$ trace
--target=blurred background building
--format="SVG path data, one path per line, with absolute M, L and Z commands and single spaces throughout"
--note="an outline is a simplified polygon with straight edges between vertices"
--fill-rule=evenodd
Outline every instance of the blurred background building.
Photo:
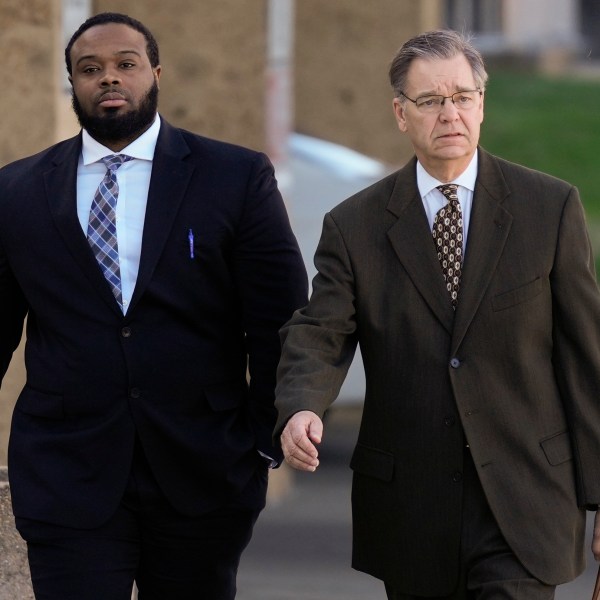
M 428 29 L 447 27 L 472 33 L 488 64 L 554 74 L 600 65 L 600 2 L 594 0 L 336 0 L 85 0 L 0 0 L 0 55 L 3 60 L 3 83 L 0 95 L 0 165 L 34 153 L 79 131 L 70 106 L 70 88 L 64 65 L 64 47 L 75 29 L 90 15 L 105 11 L 127 12 L 147 25 L 159 41 L 162 67 L 160 113 L 173 124 L 209 136 L 266 151 L 273 160 L 310 275 L 314 274 L 312 260 L 325 210 L 407 161 L 412 152 L 406 138 L 398 134 L 392 111 L 387 69 L 393 54 L 407 38 Z M 329 598 L 350 598 L 348 590 L 356 588 L 356 597 L 375 597 L 359 586 L 374 585 L 347 572 L 347 555 L 336 555 L 340 531 L 349 536 L 349 506 L 335 493 L 326 494 L 332 478 L 328 472 L 313 484 L 320 487 L 319 512 L 329 498 L 332 509 L 316 524 L 323 534 L 315 543 L 310 525 L 315 519 L 309 500 L 318 498 L 310 487 L 299 498 L 307 516 L 306 523 L 295 514 L 298 529 L 305 529 L 311 555 L 317 543 L 329 550 L 319 585 L 330 581 L 335 559 L 348 589 L 337 583 Z M 22 343 L 0 389 L 0 466 L 5 465 L 10 416 L 24 379 Z M 340 400 L 359 408 L 364 382 L 359 355 L 342 390 Z M 272 547 L 272 530 L 282 531 L 289 522 L 287 513 L 274 511 L 266 521 L 265 547 Z M 256 582 L 257 596 L 251 594 L 253 579 L 263 577 L 259 567 L 241 573 L 248 600 L 265 597 L 261 581 Z M 251 553 L 245 564 L 265 566 L 260 534 L 254 544 L 260 551 L 254 563 Z M 13 572 L 23 575 L 21 585 L 28 585 L 23 551 Z M 0 600 L 17 597 L 4 580 Z M 560 598 L 575 598 L 570 587 Z M 290 587 L 284 571 L 281 585 Z M 301 598 L 297 593 L 276 598 Z M 344 438 L 345 452 L 352 445 Z M 343 479 L 344 499 L 348 482 Z
M 264 150 L 273 158 L 309 268 L 324 210 L 403 162 L 412 154 L 406 140 L 396 132 L 386 71 L 393 54 L 406 38 L 424 30 L 445 26 L 473 33 L 488 62 L 505 61 L 522 68 L 552 72 L 568 70 L 577 62 L 595 63 L 600 52 L 600 3 L 593 0 L 389 0 L 324 2 L 320 0 L 63 0 L 2 0 L 0 7 L 0 55 L 3 59 L 3 84 L 0 99 L 0 165 L 33 153 L 79 131 L 70 107 L 70 88 L 65 72 L 63 50 L 73 31 L 90 15 L 104 11 L 126 12 L 144 22 L 154 33 L 160 45 L 162 67 L 160 111 L 168 121 L 198 133 Z M 19 348 L 0 394 L 0 465 L 4 463 L 10 413 L 23 380 L 22 352 Z M 348 395 L 360 398 L 360 382 L 351 383 Z

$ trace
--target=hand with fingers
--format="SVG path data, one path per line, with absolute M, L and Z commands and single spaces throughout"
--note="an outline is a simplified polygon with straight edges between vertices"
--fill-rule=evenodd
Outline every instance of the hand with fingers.
M 286 462 L 291 466 L 299 470 L 314 472 L 319 465 L 317 445 L 321 442 L 323 430 L 323 424 L 319 416 L 311 411 L 300 411 L 292 416 L 287 423 L 281 435 L 281 443 Z

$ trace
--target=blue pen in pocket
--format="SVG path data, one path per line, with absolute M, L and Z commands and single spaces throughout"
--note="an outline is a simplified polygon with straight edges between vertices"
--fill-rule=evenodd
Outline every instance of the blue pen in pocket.
M 194 237 L 193 230 L 189 229 L 188 235 L 189 247 L 190 255 L 190 259 L 194 259 Z

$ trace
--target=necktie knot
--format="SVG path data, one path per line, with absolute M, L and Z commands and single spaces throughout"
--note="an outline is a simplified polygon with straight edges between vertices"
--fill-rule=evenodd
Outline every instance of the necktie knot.
M 436 187 L 446 198 L 449 202 L 453 201 L 458 201 L 458 184 L 445 184 Z
M 107 169 L 113 173 L 117 171 L 120 166 L 125 162 L 132 160 L 133 157 L 127 155 L 119 154 L 114 154 L 106 156 L 101 159 Z

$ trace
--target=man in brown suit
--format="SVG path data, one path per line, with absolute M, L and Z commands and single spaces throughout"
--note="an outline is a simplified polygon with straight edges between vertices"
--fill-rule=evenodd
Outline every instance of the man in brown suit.
M 337 394 L 359 343 L 367 377 L 362 424 L 353 457 L 353 567 L 384 580 L 389 599 L 438 598 L 490 600 L 537 600 L 553 598 L 556 585 L 574 578 L 584 569 L 585 509 L 596 510 L 600 501 L 600 300 L 582 206 L 576 188 L 567 183 L 494 157 L 478 146 L 487 76 L 480 54 L 464 37 L 450 30 L 417 35 L 398 51 L 390 70 L 398 128 L 410 137 L 416 156 L 402 169 L 340 204 L 326 215 L 315 262 L 318 269 L 309 306 L 297 312 L 281 332 L 284 341 L 277 394 L 279 420 L 276 429 L 289 465 L 310 472 L 319 465 L 317 448 L 323 433 L 322 416 Z M 600 536 L 596 535 L 592 551 L 600 558 Z

